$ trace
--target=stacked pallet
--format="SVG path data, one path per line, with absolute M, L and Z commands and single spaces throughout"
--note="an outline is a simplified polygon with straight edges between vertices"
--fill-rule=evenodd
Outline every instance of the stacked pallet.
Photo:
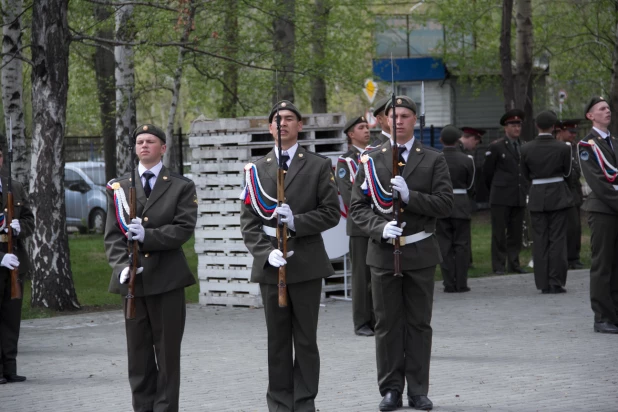
M 193 122 L 188 139 L 194 156 L 191 169 L 197 190 L 198 204 L 198 219 L 195 235 L 195 250 L 198 257 L 198 276 L 200 284 L 200 304 L 251 307 L 262 306 L 259 285 L 249 282 L 253 258 L 244 245 L 240 229 L 240 212 L 241 202 L 239 198 L 242 188 L 244 166 L 268 153 L 274 147 L 274 141 L 268 130 L 268 117 L 245 117 L 244 118 L 208 120 L 200 118 Z M 303 130 L 299 136 L 299 144 L 307 149 L 335 159 L 346 150 L 346 142 L 341 132 L 346 120 L 344 114 L 309 114 L 303 116 Z

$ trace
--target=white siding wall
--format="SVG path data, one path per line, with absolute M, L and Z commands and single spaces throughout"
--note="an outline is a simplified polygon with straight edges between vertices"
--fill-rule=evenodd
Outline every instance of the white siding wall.
M 448 79 L 447 81 L 429 81 L 425 82 L 425 113 L 426 119 L 425 121 L 426 127 L 433 125 L 440 128 L 448 124 L 452 123 L 451 116 L 451 90 Z M 420 114 L 421 92 L 421 82 L 411 82 L 409 83 L 402 83 L 398 84 L 399 93 L 407 95 L 414 99 L 419 107 L 419 116 Z

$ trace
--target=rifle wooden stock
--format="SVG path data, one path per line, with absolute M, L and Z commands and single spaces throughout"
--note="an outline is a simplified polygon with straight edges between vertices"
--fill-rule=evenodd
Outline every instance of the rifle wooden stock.
M 135 309 L 134 294 L 135 282 L 139 261 L 139 254 L 138 243 L 133 240 L 128 240 L 128 250 L 130 262 L 128 290 L 128 293 L 126 297 L 126 319 L 135 319 Z M 130 189 L 129 198 L 130 214 L 129 212 L 130 221 L 136 217 L 136 191 L 134 183 L 135 179 L 133 177 L 132 181 L 132 185 Z
M 7 253 L 15 254 L 14 248 L 15 244 L 13 237 L 13 230 L 10 225 L 13 219 L 14 207 L 14 203 L 12 191 L 11 192 L 10 188 L 7 197 L 7 206 L 6 227 L 8 228 L 7 237 Z M 11 284 L 11 299 L 22 299 L 22 290 L 21 286 L 19 282 L 19 276 L 18 269 L 17 268 L 10 270 Z
M 278 303 L 279 307 L 287 307 L 287 286 L 286 282 L 287 280 L 286 265 L 284 265 L 279 267 L 278 272 Z M 277 236 L 278 248 L 283 254 L 283 258 L 287 259 L 287 225 L 281 221 L 281 216 L 277 215 Z M 284 184 L 285 172 L 283 168 L 279 167 L 277 175 L 277 202 L 279 207 L 285 201 L 284 189 Z

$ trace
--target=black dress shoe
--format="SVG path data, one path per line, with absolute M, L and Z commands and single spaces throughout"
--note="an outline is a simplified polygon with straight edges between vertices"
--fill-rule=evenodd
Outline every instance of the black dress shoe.
M 420 410 L 430 410 L 433 408 L 433 404 L 429 398 L 424 395 L 416 395 L 414 396 L 408 396 L 408 402 L 409 406 L 415 409 Z
M 0 384 L 6 384 L 8 382 L 6 378 L 2 377 L 0 377 Z
M 9 383 L 20 382 L 26 381 L 26 377 L 15 374 L 12 374 L 8 375 L 4 375 L 4 377 Z
M 569 268 L 572 269 L 583 269 L 584 267 L 583 263 L 579 261 L 569 262 Z
M 458 292 L 462 293 L 460 292 L 468 292 L 472 290 L 468 287 L 461 287 L 463 288 L 459 288 L 458 291 Z
M 545 288 L 541 290 L 542 294 L 549 294 L 551 289 L 548 287 L 549 288 Z
M 368 325 L 364 325 L 359 328 L 359 329 L 355 331 L 355 334 L 359 336 L 365 336 L 367 337 L 374 336 L 374 332 Z
M 565 293 L 568 291 L 561 286 L 550 285 L 550 294 L 558 294 Z
M 618 326 L 607 322 L 595 322 L 594 325 L 594 332 L 613 334 L 618 334 Z
M 379 411 L 393 411 L 397 409 L 402 406 L 402 397 L 398 392 L 393 390 L 394 391 L 388 391 L 379 405 Z
M 520 267 L 521 268 L 515 268 L 509 271 L 512 273 L 514 273 L 523 274 L 528 273 L 528 271 Z
M 458 291 L 453 287 L 444 287 L 444 292 L 447 293 L 455 293 Z

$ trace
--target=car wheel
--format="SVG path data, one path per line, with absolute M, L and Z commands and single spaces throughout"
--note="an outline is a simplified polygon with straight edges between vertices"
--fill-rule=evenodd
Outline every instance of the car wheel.
M 106 213 L 101 209 L 95 209 L 90 213 L 89 226 L 90 231 L 97 234 L 101 234 L 104 232 L 106 219 Z

